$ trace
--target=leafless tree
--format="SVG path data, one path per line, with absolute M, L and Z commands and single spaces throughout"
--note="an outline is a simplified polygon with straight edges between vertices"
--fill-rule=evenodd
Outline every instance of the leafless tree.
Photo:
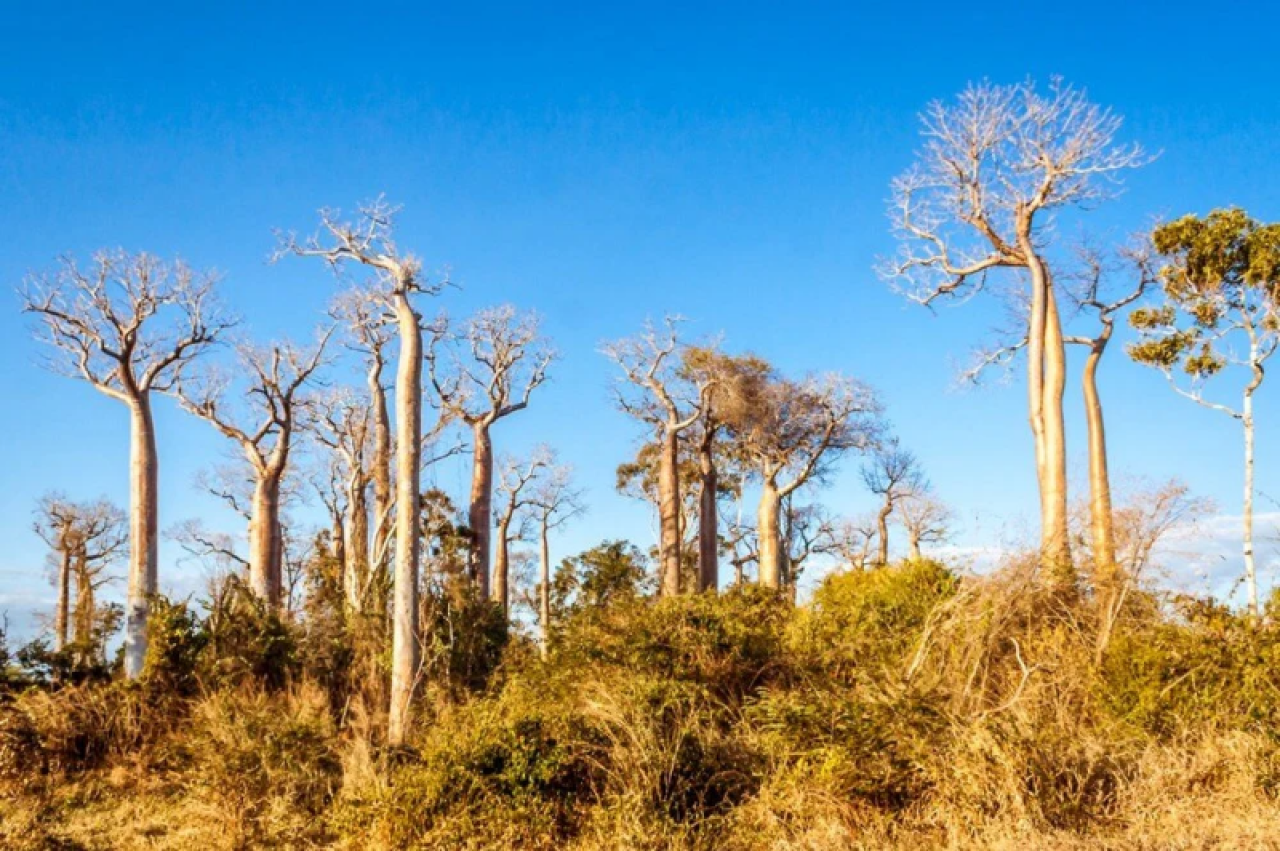
M 166 263 L 151 255 L 117 251 L 97 254 L 87 269 L 66 257 L 56 272 L 29 279 L 22 295 L 24 311 L 39 317 L 38 337 L 56 350 L 49 366 L 62 374 L 84 380 L 100 392 L 127 405 L 131 422 L 130 500 L 130 558 L 125 637 L 125 673 L 132 679 L 141 673 L 146 650 L 149 597 L 157 592 L 158 500 L 158 458 L 151 403 L 151 392 L 169 390 L 191 361 L 216 342 L 235 322 L 221 311 L 214 296 L 215 275 L 198 273 L 182 262 Z
M 502 607 L 504 615 L 508 615 L 510 608 L 510 570 L 509 547 L 513 536 L 512 529 L 514 523 L 520 531 L 514 536 L 521 539 L 527 537 L 528 530 L 524 521 L 529 519 L 529 511 L 533 506 L 533 483 L 553 461 L 550 451 L 544 447 L 538 447 L 528 459 L 507 458 L 501 465 L 497 486 L 499 509 L 494 519 L 498 535 L 492 577 L 492 599 Z
M 1065 426 L 1063 412 L 1066 360 L 1055 278 L 1047 252 L 1055 210 L 1093 205 L 1112 195 L 1118 172 L 1145 164 L 1150 158 L 1138 147 L 1113 144 L 1121 123 L 1118 116 L 1089 102 L 1083 92 L 1055 80 L 1043 95 L 1030 83 L 1003 87 L 984 82 L 965 89 L 954 104 L 931 103 L 922 118 L 925 143 L 914 168 L 893 182 L 891 214 L 903 251 L 884 271 L 909 298 L 926 306 L 943 297 L 966 297 L 985 289 L 993 272 L 1012 272 L 1011 281 L 1029 288 L 1026 340 L 1029 410 L 1041 499 L 1041 550 L 1051 581 L 1064 588 L 1075 584 L 1068 532 Z
M 250 589 L 274 609 L 282 603 L 284 549 L 281 522 L 281 487 L 288 467 L 299 420 L 309 403 L 304 390 L 313 381 L 323 362 L 324 351 L 332 330 L 323 331 L 317 345 L 307 352 L 287 343 L 274 343 L 266 347 L 243 345 L 238 349 L 238 371 L 247 379 L 243 387 L 212 370 L 186 375 L 172 389 L 184 409 L 206 421 L 238 446 L 255 475 L 249 529 Z M 242 406 L 228 397 L 244 400 L 249 411 L 236 410 Z
M 681 433 L 699 421 L 711 384 L 710 378 L 704 378 L 692 386 L 679 380 L 676 363 L 681 346 L 676 332 L 680 318 L 668 316 L 661 332 L 649 323 L 640 335 L 604 345 L 602 352 L 622 368 L 623 382 L 617 393 L 618 406 L 628 414 L 652 426 L 659 446 L 657 494 L 659 519 L 660 595 L 669 596 L 680 594 L 681 552 L 681 505 L 679 475 L 679 441 Z
M 549 457 L 547 466 L 536 483 L 530 499 L 532 515 L 537 527 L 539 547 L 538 616 L 540 625 L 539 646 L 543 660 L 549 656 L 552 611 L 550 591 L 552 576 L 549 537 L 552 530 L 585 512 L 581 491 L 572 486 L 573 471 L 569 465 L 557 464 L 554 454 Z
M 287 253 L 321 258 L 336 270 L 355 264 L 373 271 L 375 280 L 372 286 L 394 313 L 399 343 L 396 383 L 396 497 L 394 593 L 390 707 L 388 719 L 388 738 L 391 744 L 402 744 L 408 731 L 414 687 L 419 674 L 418 592 L 421 549 L 420 486 L 422 420 L 422 371 L 423 351 L 421 318 L 412 305 L 416 295 L 438 293 L 441 285 L 425 279 L 420 259 L 398 248 L 393 235 L 394 208 L 381 199 L 361 207 L 355 221 L 344 221 L 335 211 L 321 211 L 321 233 L 300 243 L 294 236 L 284 236 L 277 257 Z
M 953 518 L 951 510 L 927 489 L 908 494 L 897 503 L 898 519 L 907 535 L 909 556 L 915 561 L 923 557 L 922 545 L 942 543 L 950 539 L 952 534 Z
M 737 427 L 746 453 L 754 460 L 762 484 L 758 511 L 759 583 L 768 588 L 780 588 L 783 577 L 782 538 L 780 519 L 782 501 L 810 480 L 821 479 L 836 458 L 848 451 L 865 451 L 877 445 L 881 434 L 880 405 L 870 388 L 853 379 L 835 374 L 801 381 L 778 379 L 764 386 Z
M 927 491 L 928 485 L 915 454 L 901 447 L 898 439 L 894 437 L 888 440 L 874 452 L 862 471 L 862 478 L 869 491 L 880 498 L 881 504 L 877 513 L 877 554 L 875 563 L 880 566 L 887 564 L 889 556 L 889 521 L 903 500 L 912 495 Z
M 878 511 L 832 522 L 831 551 L 845 565 L 856 570 L 865 570 L 872 563 L 872 550 L 876 545 L 879 532 L 879 520 Z
M 95 593 L 110 577 L 104 573 L 124 550 L 127 540 L 127 519 L 123 511 L 105 499 L 88 502 L 74 502 L 61 493 L 49 493 L 41 498 L 36 509 L 35 532 L 50 547 L 57 589 L 57 603 L 55 612 L 54 649 L 63 650 L 71 637 L 80 648 L 87 648 L 91 640 L 96 610 Z M 74 614 L 71 605 L 71 585 L 77 587 Z
M 490 587 L 490 536 L 492 523 L 493 475 L 494 458 L 491 431 L 496 422 L 526 408 L 534 390 L 546 381 L 548 370 L 556 355 L 540 331 L 540 319 L 535 313 L 519 314 L 511 304 L 482 310 L 468 320 L 459 334 L 451 331 L 446 317 L 438 319 L 426 356 L 430 379 L 445 412 L 471 428 L 473 463 L 468 521 L 473 535 L 471 570 L 481 592 L 498 600 L 498 589 Z

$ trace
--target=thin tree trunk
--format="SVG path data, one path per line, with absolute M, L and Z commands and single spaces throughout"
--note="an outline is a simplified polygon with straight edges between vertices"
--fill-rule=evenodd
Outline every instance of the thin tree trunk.
M 472 536 L 472 575 L 482 597 L 490 597 L 490 562 L 492 507 L 493 452 L 489 424 L 478 420 L 473 426 L 473 466 L 470 497 L 469 520 Z
M 658 476 L 661 576 L 659 593 L 663 596 L 674 596 L 680 593 L 681 554 L 680 511 L 678 472 L 678 433 L 669 426 L 662 431 Z
M 1259 608 L 1253 540 L 1254 455 L 1254 431 L 1253 396 L 1250 391 L 1243 398 L 1242 421 L 1244 432 L 1243 550 L 1249 614 L 1256 621 L 1259 615 Z
M 399 334 L 399 355 L 396 386 L 397 458 L 396 483 L 396 551 L 394 572 L 391 682 L 388 739 L 392 745 L 403 744 L 408 732 L 413 694 L 419 661 L 418 632 L 418 584 L 421 540 L 420 531 L 420 455 L 422 378 L 422 343 L 419 322 L 405 291 L 394 295 Z
M 1045 525 L 1045 550 L 1052 584 L 1063 591 L 1075 588 L 1076 578 L 1070 550 L 1064 402 L 1066 381 L 1066 357 L 1064 340 L 1052 282 L 1048 281 L 1046 287 L 1046 301 L 1044 415 L 1046 462 Z
M 500 520 L 497 531 L 491 588 L 491 599 L 500 605 L 505 620 L 509 612 L 509 519 L 504 517 Z
M 279 511 L 279 479 L 270 475 L 262 475 L 256 483 L 252 503 L 252 518 L 250 524 L 250 586 L 255 595 L 264 600 L 272 611 L 279 610 L 281 603 L 282 582 Z
M 782 568 L 780 556 L 780 517 L 781 497 L 776 486 L 770 481 L 766 480 L 762 486 L 758 512 L 758 580 L 760 585 L 767 588 L 777 589 L 781 587 L 781 576 Z
M 142 673 L 147 649 L 147 627 L 150 597 L 157 592 L 158 531 L 158 460 L 149 394 L 141 393 L 131 401 L 130 506 L 130 554 L 124 646 L 124 667 L 126 678 L 135 679 Z
M 539 646 L 542 659 L 546 660 L 549 656 L 550 634 L 551 623 L 550 592 L 549 588 L 551 579 L 548 525 L 547 519 L 543 517 L 540 527 L 540 546 L 539 550 L 540 560 L 540 576 L 539 599 L 540 628 Z
M 888 499 L 877 514 L 878 546 L 877 565 L 884 566 L 888 564 L 889 544 L 889 534 L 888 519 L 892 511 L 892 504 Z
M 62 556 L 58 574 L 58 585 L 55 618 L 55 651 L 62 651 L 68 643 L 72 554 L 69 546 L 64 542 L 62 548 Z
M 1106 440 L 1102 407 L 1097 386 L 1097 371 L 1111 333 L 1111 327 L 1108 323 L 1092 346 L 1085 365 L 1082 379 L 1087 427 L 1089 463 L 1091 531 L 1096 581 L 1105 598 L 1111 594 L 1115 583 L 1117 568 L 1115 552 L 1113 519 Z
M 368 374 L 368 381 L 373 417 L 373 439 L 372 474 L 374 501 L 373 509 L 375 524 L 372 551 L 380 556 L 377 565 L 371 565 L 371 569 L 380 570 L 384 565 L 393 526 L 391 516 L 393 500 L 391 466 L 391 435 L 386 391 L 381 381 L 382 363 L 380 354 L 375 357 Z
M 90 661 L 93 628 L 96 609 L 95 604 L 95 594 L 85 554 L 81 551 L 77 557 L 75 573 L 77 589 L 73 634 L 76 645 L 80 648 L 79 655 L 82 662 Z
M 922 560 L 923 557 L 920 542 L 920 534 L 914 530 L 908 532 L 908 538 L 909 552 L 911 560 L 916 561 Z
M 346 602 L 349 612 L 358 613 L 364 610 L 364 591 L 368 584 L 370 570 L 369 547 L 369 523 L 366 484 L 357 477 L 352 482 L 348 494 L 348 515 L 344 564 L 344 586 Z
M 700 481 L 699 522 L 699 558 L 698 591 L 718 590 L 718 554 L 719 550 L 717 497 L 718 483 L 718 474 L 712 453 L 715 430 L 709 428 L 704 430 L 704 437 L 699 449 Z

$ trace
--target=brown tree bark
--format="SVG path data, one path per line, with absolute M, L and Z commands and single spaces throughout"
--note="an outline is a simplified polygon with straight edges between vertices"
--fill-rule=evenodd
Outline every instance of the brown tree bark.
M 280 507 L 280 480 L 276 475 L 259 476 L 255 485 L 252 503 L 249 556 L 251 589 L 274 610 L 280 607 L 282 586 Z
M 501 607 L 505 619 L 509 614 L 510 599 L 509 582 L 509 561 L 510 527 L 511 519 L 509 515 L 501 518 L 497 527 L 496 549 L 494 553 L 491 589 L 491 599 Z
M 473 458 L 468 521 L 472 536 L 472 576 L 482 597 L 486 598 L 499 599 L 491 581 L 490 570 L 493 476 L 493 451 L 489 422 L 485 419 L 480 419 L 472 424 Z
M 1091 535 L 1096 581 L 1100 588 L 1107 589 L 1115 583 L 1117 570 L 1113 514 L 1103 411 L 1097 384 L 1097 370 L 1112 332 L 1112 324 L 1104 324 L 1103 333 L 1093 341 L 1084 368 L 1082 381 L 1087 429 L 1089 468 Z
M 717 502 L 718 476 L 714 455 L 715 427 L 704 427 L 699 449 L 700 489 L 698 538 L 699 542 L 698 591 L 718 590 L 719 572 L 719 561 L 718 506 Z
M 679 434 L 675 429 L 668 427 L 662 433 L 659 460 L 658 485 L 660 539 L 660 595 L 673 596 L 680 594 L 681 562 L 680 505 L 678 467 L 678 446 Z
M 62 651 L 67 645 L 69 629 L 70 593 L 72 553 L 69 547 L 63 547 L 59 564 L 57 587 L 57 599 L 55 615 L 55 651 Z

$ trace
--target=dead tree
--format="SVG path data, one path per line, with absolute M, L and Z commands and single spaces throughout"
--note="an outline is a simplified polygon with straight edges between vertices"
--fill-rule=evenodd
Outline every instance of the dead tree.
M 277 256 L 287 253 L 321 258 L 336 270 L 354 264 L 370 269 L 375 277 L 373 288 L 395 314 L 399 346 L 396 382 L 396 463 L 395 556 L 390 708 L 388 719 L 388 738 L 391 744 L 402 744 L 408 731 L 413 693 L 419 673 L 418 592 L 421 548 L 420 485 L 422 418 L 422 369 L 423 351 L 421 318 L 412 305 L 416 295 L 438 293 L 442 285 L 425 280 L 420 259 L 399 249 L 393 237 L 394 209 L 380 199 L 361 208 L 355 221 L 343 221 L 335 211 L 321 211 L 321 233 L 301 243 L 291 236 L 285 237 Z
M 445 316 L 437 321 L 426 356 L 429 376 L 445 414 L 465 423 L 471 429 L 473 462 L 468 520 L 473 538 L 470 571 L 482 594 L 500 601 L 497 589 L 490 584 L 490 539 L 492 523 L 493 475 L 494 457 L 491 430 L 498 421 L 527 408 L 533 391 L 544 383 L 555 353 L 540 332 L 540 318 L 534 313 L 520 315 L 512 305 L 506 305 L 481 311 L 467 321 L 460 333 L 453 333 Z
M 898 439 L 894 437 L 885 442 L 873 455 L 862 471 L 863 482 L 870 492 L 880 498 L 881 503 L 877 513 L 877 553 L 875 564 L 879 566 L 887 565 L 889 556 L 889 521 L 902 501 L 912 495 L 927 491 L 928 484 L 913 453 L 901 448 Z
M 800 381 L 777 379 L 764 386 L 738 426 L 746 453 L 754 460 L 761 484 L 758 514 L 758 580 L 764 587 L 780 589 L 783 577 L 781 510 L 784 499 L 808 482 L 822 477 L 837 457 L 849 451 L 864 451 L 876 446 L 882 429 L 879 404 L 871 389 L 851 378 L 834 375 Z
M 617 394 L 618 405 L 624 412 L 652 426 L 659 449 L 657 493 L 658 497 L 660 574 L 659 593 L 665 597 L 680 594 L 681 552 L 681 502 L 679 480 L 679 442 L 681 433 L 695 424 L 700 418 L 710 386 L 709 379 L 693 386 L 679 380 L 675 362 L 680 346 L 677 336 L 678 317 L 666 317 L 661 334 L 651 324 L 637 337 L 618 341 L 604 346 L 602 352 L 621 367 L 624 381 Z M 640 391 L 637 395 L 628 394 L 628 385 Z
M 180 261 L 170 264 L 150 255 L 119 252 L 99 253 L 87 269 L 67 257 L 57 272 L 30 279 L 22 295 L 24 310 L 40 319 L 38 337 L 57 350 L 49 365 L 57 372 L 84 380 L 102 393 L 125 404 L 130 412 L 130 553 L 124 661 L 126 677 L 135 678 L 141 673 L 146 652 L 149 598 L 157 592 L 158 500 L 158 458 L 151 403 L 153 391 L 169 391 L 187 365 L 235 323 L 221 312 L 214 296 L 215 275 L 198 273 Z
M 1030 84 L 1000 86 L 984 83 L 968 87 L 954 104 L 932 103 L 923 116 L 925 144 L 913 169 L 893 182 L 892 214 L 903 251 L 884 271 L 909 298 L 929 307 L 940 298 L 965 298 L 997 282 L 996 272 L 1011 271 L 1008 283 L 1027 287 L 1027 354 L 1029 417 L 1034 442 L 1041 506 L 1041 554 L 1051 581 L 1062 589 L 1075 586 L 1069 539 L 1064 404 L 1066 366 L 1065 345 L 1054 274 L 1048 253 L 1050 228 L 1056 209 L 1093 205 L 1109 196 L 1117 173 L 1148 161 L 1141 148 L 1114 146 L 1121 119 L 1089 102 L 1084 93 L 1055 80 L 1043 95 Z
M 240 346 L 237 370 L 248 379 L 242 388 L 213 371 L 179 380 L 173 391 L 184 409 L 206 421 L 238 446 L 254 473 L 249 530 L 249 551 L 250 589 L 273 609 L 278 609 L 282 601 L 283 577 L 283 541 L 281 521 L 281 487 L 289 464 L 294 438 L 304 409 L 310 404 L 304 392 L 323 362 L 324 351 L 332 329 L 328 329 L 311 351 L 303 351 L 288 343 L 274 343 L 267 347 Z M 240 414 L 228 397 L 231 393 L 246 401 L 249 411 Z

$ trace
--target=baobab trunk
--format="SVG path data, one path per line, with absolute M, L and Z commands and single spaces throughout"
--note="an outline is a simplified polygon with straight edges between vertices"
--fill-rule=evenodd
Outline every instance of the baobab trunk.
M 75 571 L 77 586 L 77 595 L 74 618 L 73 640 L 79 648 L 79 654 L 82 661 L 87 661 L 90 656 L 95 610 L 95 595 L 91 577 L 89 573 L 86 555 L 82 551 L 77 556 L 77 567 Z
M 144 394 L 131 400 L 130 505 L 130 553 L 124 646 L 124 665 L 126 678 L 135 679 L 142 673 L 147 649 L 147 627 L 150 597 L 157 591 L 158 500 L 158 459 L 149 396 Z
M 1102 408 L 1097 385 L 1097 370 L 1111 333 L 1111 327 L 1106 325 L 1102 334 L 1093 343 L 1085 365 L 1082 379 L 1087 430 L 1089 465 L 1091 533 L 1096 582 L 1100 588 L 1109 589 L 1115 584 L 1117 568 L 1115 553 L 1113 519 L 1106 440 Z
M 920 534 L 913 530 L 908 533 L 909 556 L 911 560 L 916 561 L 923 560 L 922 552 L 920 544 Z
M 877 565 L 884 566 L 888 564 L 889 542 L 889 536 L 888 519 L 892 510 L 892 505 L 886 502 L 877 515 L 878 546 Z
M 350 612 L 360 613 L 364 608 L 364 593 L 370 573 L 368 508 L 366 500 L 366 487 L 362 481 L 356 481 L 348 490 L 348 515 L 344 559 L 344 587 L 347 606 Z
M 549 588 L 551 579 L 548 523 L 544 517 L 540 527 L 539 549 L 540 565 L 539 605 L 540 625 L 539 645 L 541 657 L 545 660 L 549 657 L 550 627 L 551 610 L 550 605 L 550 592 Z
M 491 600 L 501 606 L 505 623 L 509 610 L 509 521 L 503 519 L 499 524 L 493 568 L 491 591 Z
M 374 527 L 373 550 L 378 562 L 372 567 L 379 569 L 384 565 L 392 527 L 391 515 L 393 501 L 391 467 L 391 436 L 387 398 L 381 379 L 382 367 L 381 355 L 378 355 L 368 373 L 368 381 L 373 419 L 373 444 L 372 475 L 374 499 Z
M 1076 579 L 1070 551 L 1064 402 L 1066 382 L 1066 351 L 1053 286 L 1049 280 L 1046 290 L 1045 369 L 1045 400 L 1044 409 L 1046 464 L 1046 485 L 1045 542 L 1051 581 L 1057 587 L 1064 590 L 1074 589 Z
M 674 596 L 680 593 L 681 554 L 680 513 L 678 471 L 678 434 L 672 427 L 663 430 L 659 461 L 658 484 L 661 577 L 660 584 L 660 596 Z
M 391 683 L 388 740 L 393 745 L 403 744 L 408 731 L 412 699 L 418 665 L 418 645 L 417 626 L 420 547 L 420 465 L 422 346 L 420 325 L 405 292 L 394 295 L 399 334 L 399 356 L 396 387 L 397 445 L 396 496 L 396 553 L 394 571 Z
M 489 425 L 481 420 L 473 424 L 473 466 L 468 523 L 471 529 L 473 543 L 472 552 L 472 574 L 482 597 L 490 597 L 490 552 L 492 512 L 493 453 Z
M 1244 431 L 1244 464 L 1243 525 L 1243 551 L 1248 599 L 1248 609 L 1251 618 L 1256 621 L 1259 615 L 1259 609 L 1253 541 L 1254 452 L 1254 431 L 1253 398 L 1252 392 L 1247 392 L 1244 397 L 1241 419 Z
M 252 519 L 250 525 L 250 588 L 273 612 L 280 607 L 282 583 L 279 511 L 279 479 L 264 474 L 256 483 L 252 503 Z
M 58 574 L 58 594 L 55 617 L 55 651 L 61 651 L 66 647 L 68 638 L 69 626 L 70 592 L 72 553 L 64 542 L 62 552 L 62 556 Z
M 774 589 L 780 589 L 782 568 L 780 554 L 781 538 L 779 517 L 780 519 L 781 498 L 777 486 L 772 482 L 766 480 L 762 486 L 758 512 L 758 579 L 761 586 Z
M 717 500 L 718 476 L 712 451 L 714 431 L 707 429 L 699 451 L 699 462 L 701 474 L 699 512 L 699 554 L 698 591 L 718 590 L 718 519 Z

